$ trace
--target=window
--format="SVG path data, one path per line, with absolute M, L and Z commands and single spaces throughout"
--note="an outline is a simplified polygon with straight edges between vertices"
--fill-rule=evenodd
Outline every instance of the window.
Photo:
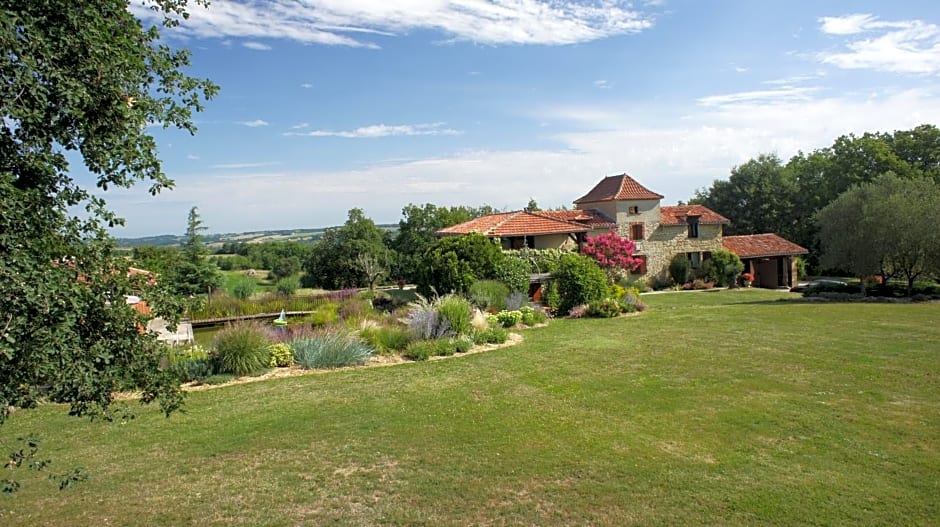
M 637 206 L 630 206 L 628 209 L 629 214 L 634 215 L 640 214 L 639 213 L 639 207 Z
M 630 272 L 633 274 L 638 274 L 642 275 L 647 273 L 647 256 L 643 255 L 635 255 L 634 258 L 640 261 L 640 265 L 634 270 Z
M 699 216 L 689 216 L 685 219 L 688 225 L 688 238 L 699 238 Z
M 635 241 L 644 239 L 644 223 L 632 223 L 630 226 L 630 238 Z
M 701 264 L 701 253 L 697 252 L 687 253 L 689 257 L 692 269 L 696 269 L 700 268 Z

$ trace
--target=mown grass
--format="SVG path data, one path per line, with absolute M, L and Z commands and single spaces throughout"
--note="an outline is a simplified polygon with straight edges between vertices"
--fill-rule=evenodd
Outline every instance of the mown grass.
M 557 320 L 547 327 L 527 331 L 522 345 L 454 359 L 339 372 L 221 388 L 190 394 L 185 412 L 167 419 L 148 408 L 129 424 L 90 422 L 66 417 L 64 408 L 48 407 L 17 413 L 1 430 L 7 437 L 34 429 L 44 437 L 43 451 L 60 469 L 82 464 L 94 478 L 62 493 L 30 474 L 16 497 L 0 499 L 0 523 L 6 525 L 462 525 L 931 525 L 940 513 L 940 304 L 829 304 L 777 302 L 794 294 L 747 290 L 644 296 L 651 309 L 641 315 L 614 319 Z

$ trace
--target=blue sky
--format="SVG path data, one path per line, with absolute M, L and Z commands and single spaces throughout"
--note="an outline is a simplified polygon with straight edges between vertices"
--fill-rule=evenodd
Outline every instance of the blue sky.
M 110 205 L 128 220 L 114 235 L 122 237 L 184 232 L 188 208 L 196 205 L 212 233 L 341 225 L 349 208 L 358 207 L 378 223 L 398 222 L 405 204 L 488 205 L 507 210 L 523 208 L 532 196 L 542 207 L 569 206 L 604 176 L 626 172 L 673 203 L 728 175 L 732 167 L 762 153 L 775 152 L 783 158 L 830 145 L 839 134 L 904 129 L 940 121 L 940 5 L 934 1 L 876 2 L 822 2 L 550 0 L 213 0 L 208 9 L 191 5 L 191 19 L 164 35 L 167 43 L 192 49 L 191 75 L 210 77 L 222 90 L 197 117 L 197 136 L 153 126 L 166 172 L 176 181 L 176 189 L 151 198 L 143 186 L 105 193 Z

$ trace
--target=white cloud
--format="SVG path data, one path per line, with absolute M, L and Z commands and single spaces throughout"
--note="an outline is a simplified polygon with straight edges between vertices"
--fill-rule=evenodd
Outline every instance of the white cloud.
M 809 100 L 812 94 L 818 88 L 808 87 L 790 87 L 788 86 L 777 89 L 750 91 L 708 96 L 697 99 L 699 103 L 706 106 L 717 106 L 731 103 L 748 102 L 768 102 L 794 100 Z
M 303 122 L 304 123 L 299 123 L 290 127 L 290 129 L 294 130 L 298 130 L 307 128 L 310 126 L 309 123 Z
M 617 35 L 636 33 L 652 27 L 652 16 L 635 8 L 627 0 L 432 0 L 308 0 L 301 2 L 294 0 L 214 0 L 208 10 L 196 5 L 190 8 L 190 17 L 177 29 L 187 35 L 201 37 L 281 38 L 306 43 L 377 48 L 377 44 L 363 38 L 369 35 L 389 36 L 424 29 L 440 31 L 452 40 L 494 44 L 527 44 L 560 45 L 591 41 Z M 159 14 L 135 3 L 130 8 L 136 16 L 153 21 Z
M 739 66 L 734 66 L 734 68 L 735 72 L 740 73 L 744 73 L 750 70 L 748 69 L 750 68 Z
M 612 83 L 607 80 L 596 80 L 592 83 L 596 88 L 605 89 L 610 89 L 613 85 L 613 83 Z
M 242 43 L 242 46 L 249 49 L 263 51 L 271 50 L 273 48 L 266 44 L 260 42 L 252 41 L 247 41 Z
M 190 160 L 198 160 L 201 158 L 197 155 L 191 154 L 187 154 L 186 158 Z
M 351 130 L 340 131 L 328 130 L 315 130 L 303 132 L 285 132 L 284 136 L 329 137 L 352 138 L 376 138 L 394 136 L 427 136 L 450 135 L 460 135 L 460 131 L 443 127 L 444 123 L 423 123 L 410 125 L 390 125 L 380 124 L 361 127 Z
M 919 20 L 892 22 L 885 22 L 872 15 L 849 15 L 842 17 L 828 17 L 820 19 L 822 31 L 831 35 L 844 36 L 866 34 L 866 38 L 857 38 L 846 42 L 844 51 L 817 53 L 817 59 L 821 62 L 845 69 L 868 69 L 898 73 L 917 74 L 940 74 L 940 26 Z
M 727 178 L 731 168 L 762 153 L 776 152 L 784 161 L 801 150 L 805 152 L 829 146 L 841 134 L 910 129 L 940 116 L 940 94 L 919 90 L 827 96 L 760 99 L 733 96 L 719 103 L 678 108 L 673 104 L 658 106 L 643 102 L 623 104 L 539 109 L 538 114 L 555 123 L 551 129 L 569 129 L 548 138 L 558 142 L 555 148 L 501 151 L 494 150 L 462 151 L 426 159 L 392 160 L 358 169 L 328 171 L 300 169 L 266 170 L 233 169 L 178 175 L 177 190 L 140 205 L 140 195 L 108 201 L 134 225 L 165 225 L 166 217 L 184 218 L 189 207 L 198 202 L 204 220 L 217 232 L 336 225 L 343 223 L 348 208 L 359 207 L 380 224 L 399 220 L 401 208 L 409 202 L 445 205 L 477 205 L 486 203 L 499 208 L 520 209 L 535 191 L 542 206 L 569 205 L 604 176 L 626 171 L 650 188 L 665 195 L 664 204 L 689 199 L 696 189 L 710 185 L 715 178 Z M 225 194 L 217 191 L 224 184 Z
M 839 17 L 824 17 L 820 18 L 821 26 L 820 30 L 827 34 L 836 35 L 850 35 L 860 33 L 866 31 L 878 19 L 874 15 L 868 14 L 852 14 Z
M 237 124 L 249 127 L 257 127 L 268 126 L 269 124 L 268 122 L 260 119 L 249 121 L 238 121 Z
M 313 84 L 309 83 L 303 83 L 299 86 L 306 89 L 308 89 L 313 88 Z

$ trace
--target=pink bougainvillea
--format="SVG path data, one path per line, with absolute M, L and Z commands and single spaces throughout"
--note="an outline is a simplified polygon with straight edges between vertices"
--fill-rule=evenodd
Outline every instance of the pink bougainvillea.
M 634 256 L 636 247 L 634 242 L 617 234 L 612 229 L 610 232 L 596 236 L 587 236 L 581 252 L 595 259 L 600 267 L 609 273 L 623 271 L 634 271 L 642 264 L 642 260 Z

